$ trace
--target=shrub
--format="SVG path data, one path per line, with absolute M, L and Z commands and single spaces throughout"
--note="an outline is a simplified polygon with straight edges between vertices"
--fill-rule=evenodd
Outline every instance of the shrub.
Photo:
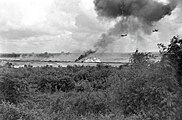
M 170 120 L 170 118 L 174 120 L 178 120 L 180 108 L 179 105 L 179 94 L 180 90 L 176 81 L 175 82 L 175 78 L 171 72 L 171 74 L 158 66 L 154 67 L 156 68 L 151 68 L 146 70 L 144 73 L 137 76 L 132 79 L 129 79 L 123 82 L 118 88 L 116 92 L 116 99 L 115 103 L 117 103 L 119 107 L 120 106 L 123 111 L 123 114 L 127 116 L 134 115 L 142 115 L 144 119 L 145 118 L 155 119 Z
M 25 107 L 21 105 L 18 105 L 18 106 L 14 104 L 7 102 L 2 102 L 4 103 L 0 104 L 1 116 L 3 120 L 43 120 L 41 119 L 40 118 L 40 113 L 39 115 L 38 111 L 34 110 L 30 110 Z
M 160 43 L 159 45 L 158 43 L 158 47 L 161 49 L 160 52 L 162 54 L 162 58 L 161 62 L 165 63 L 165 65 L 169 65 L 173 67 L 174 69 L 175 67 L 176 72 L 176 76 L 178 81 L 181 86 L 182 86 L 182 39 L 178 36 L 174 36 L 171 40 L 170 44 L 167 47 Z
M 39 91 L 43 92 L 47 92 L 45 93 L 49 92 L 53 93 L 60 90 L 64 92 L 67 92 L 73 90 L 75 85 L 74 84 L 74 80 L 73 82 L 72 78 L 68 77 L 58 78 L 56 79 L 52 76 L 48 76 L 50 77 L 43 76 L 45 77 L 41 77 L 43 78 L 39 81 L 37 86 Z
M 27 98 L 28 98 L 29 94 L 29 92 L 28 83 L 26 81 L 15 78 L 7 77 L 9 76 L 5 76 L 1 78 L 2 81 L 0 87 L 0 91 L 2 92 L 3 98 L 4 100 L 9 102 L 12 103 L 16 104 L 22 102 Z
M 136 50 L 135 53 L 134 52 L 130 58 L 130 62 L 132 67 L 140 69 L 141 67 L 145 67 L 149 65 L 151 63 L 150 59 L 151 60 L 152 58 L 155 59 L 155 57 L 152 53 L 148 52 L 149 53 L 138 52 L 138 50 Z
M 84 116 L 91 114 L 105 114 L 109 111 L 109 107 L 107 103 L 107 97 L 105 97 L 105 94 L 101 92 L 78 92 L 80 93 L 70 92 L 72 93 L 67 93 L 63 94 L 58 98 L 57 99 L 53 104 L 52 111 L 58 113 L 71 113 L 76 115 L 79 116 L 83 115 Z

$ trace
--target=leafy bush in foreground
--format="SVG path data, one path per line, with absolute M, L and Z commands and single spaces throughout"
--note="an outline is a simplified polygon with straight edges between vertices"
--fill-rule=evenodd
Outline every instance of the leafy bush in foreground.
M 44 119 L 40 119 L 40 113 L 39 115 L 38 111 L 30 110 L 21 105 L 18 105 L 18 106 L 11 103 L 7 103 L 3 102 L 0 106 L 1 114 L 0 114 L 3 120 L 42 120 Z
M 2 99 L 6 101 L 8 101 L 12 103 L 17 104 L 24 101 L 24 99 L 26 99 L 29 95 L 28 96 L 29 92 L 28 83 L 26 81 L 17 79 L 16 78 L 12 78 L 7 76 L 3 77 L 2 76 L 1 81 L 2 81 L 0 87 L 1 92 L 3 97 Z
M 47 66 L 43 67 L 27 67 L 15 69 L 11 68 L 0 68 L 0 72 L 1 76 L 0 81 L 0 92 L 2 103 L 0 103 L 0 117 L 3 117 L 3 120 L 60 120 L 83 120 L 81 119 L 90 120 L 147 120 L 181 120 L 182 116 L 182 89 L 180 85 L 181 75 L 181 67 L 180 69 L 181 61 L 181 40 L 174 39 L 170 46 L 166 47 L 167 51 L 163 51 L 163 56 L 161 61 L 155 63 L 150 61 L 150 57 L 154 57 L 148 53 L 141 53 L 137 51 L 133 54 L 128 65 L 124 67 L 116 67 L 100 65 L 94 66 L 76 66 L 60 67 L 56 68 Z M 174 55 L 174 60 L 172 59 Z
M 163 56 L 162 57 L 162 58 L 161 63 L 162 61 L 165 65 L 167 64 L 168 66 L 168 64 L 173 67 L 176 71 L 176 77 L 180 85 L 182 86 L 182 39 L 178 36 L 174 36 L 171 40 L 170 44 L 167 47 L 162 44 L 158 44 L 158 46 L 161 50 L 160 51 Z

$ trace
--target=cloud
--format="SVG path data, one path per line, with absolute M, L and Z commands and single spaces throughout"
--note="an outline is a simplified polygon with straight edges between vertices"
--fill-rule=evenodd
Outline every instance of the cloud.
M 78 28 L 79 29 L 83 29 L 84 31 L 93 32 L 99 32 L 104 31 L 104 30 L 103 26 L 100 25 L 98 21 L 99 20 L 94 19 L 87 15 L 83 13 L 80 14 L 75 17 L 75 24 Z
M 45 32 L 39 31 L 35 31 L 34 29 L 34 31 L 30 29 L 10 29 L 6 31 L 1 31 L 0 34 L 1 37 L 7 39 L 23 39 L 31 37 L 37 37 L 45 35 L 49 35 L 50 34 Z
M 58 52 L 66 50 L 75 51 L 73 50 L 83 49 L 87 48 L 87 45 L 79 46 L 79 44 L 84 42 L 87 37 L 83 38 L 80 34 L 84 33 L 88 35 L 93 37 L 93 39 L 97 39 L 92 34 L 102 28 L 97 27 L 99 23 L 96 18 L 91 15 L 94 11 L 93 8 L 91 12 L 88 4 L 83 1 L 79 0 L 48 0 L 41 1 L 43 0 L 1 0 L 0 3 L 0 37 L 1 43 L 0 47 L 2 52 L 12 51 L 19 52 L 23 51 L 38 52 L 46 50 L 54 52 Z M 87 21 L 88 20 L 90 25 L 83 23 L 78 21 L 85 17 Z M 93 25 L 90 24 L 95 24 Z M 90 40 L 91 42 L 91 37 Z
M 0 52 L 53 52 L 68 51 L 72 52 L 79 51 L 83 51 L 94 48 L 95 43 L 98 41 L 100 35 L 111 29 L 115 27 L 112 34 L 117 35 L 124 31 L 119 31 L 123 24 L 116 24 L 117 20 L 109 19 L 111 20 L 102 19 L 98 17 L 94 7 L 93 0 L 0 0 Z M 146 40 L 139 46 L 146 46 L 142 49 L 149 49 L 157 50 L 156 44 L 161 41 L 169 41 L 170 37 L 177 34 L 182 33 L 182 29 L 181 25 L 182 19 L 180 14 L 182 10 L 178 6 L 178 9 L 172 12 L 170 16 L 165 17 L 154 27 L 159 28 L 159 33 L 144 36 Z M 129 36 L 125 38 L 115 37 L 117 40 L 110 45 L 110 49 L 107 51 L 114 52 L 122 52 L 133 51 L 136 45 L 135 37 Z M 133 25 L 132 29 L 137 29 L 137 25 L 142 28 L 141 22 L 137 24 Z M 147 33 L 148 29 L 145 29 Z M 168 0 L 166 0 L 166 5 Z M 163 4 L 163 0 L 161 0 Z

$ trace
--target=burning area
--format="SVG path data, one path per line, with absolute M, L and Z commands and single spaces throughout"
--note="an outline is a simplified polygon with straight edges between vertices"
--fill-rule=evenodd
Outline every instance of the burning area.
M 179 1 L 177 0 L 169 0 L 168 3 L 164 3 L 154 0 L 94 0 L 95 8 L 99 18 L 100 17 L 105 19 L 109 19 L 114 20 L 119 19 L 114 26 L 114 27 L 108 30 L 107 33 L 103 33 L 95 44 L 95 47 L 101 49 L 106 50 L 104 49 L 108 47 L 107 46 L 120 38 L 121 34 L 126 33 L 130 36 L 135 37 L 133 38 L 139 42 L 141 42 L 145 41 L 144 35 L 150 35 L 152 32 L 152 30 L 156 23 L 166 16 L 171 15 L 172 11 L 176 8 Z
M 172 15 L 172 11 L 182 2 L 179 0 L 169 0 L 165 3 L 162 2 L 157 0 L 94 0 L 95 9 L 99 18 L 111 20 L 115 20 L 116 21 L 115 25 L 111 28 L 105 33 L 103 33 L 94 45 L 94 50 L 89 50 L 83 54 L 77 59 L 75 60 L 76 62 L 83 58 L 87 57 L 87 56 L 96 52 L 103 52 L 107 49 L 109 45 L 120 39 L 122 34 L 126 34 L 127 36 L 125 37 L 130 37 L 134 39 L 137 43 L 136 48 L 140 48 L 142 46 L 138 46 L 138 44 L 142 45 L 146 42 L 145 37 L 147 35 L 151 35 L 155 26 L 156 23 L 166 16 Z
M 91 54 L 93 54 L 97 52 L 97 50 L 90 50 L 92 49 L 89 50 L 85 52 L 76 59 L 75 62 L 77 62 L 84 58 L 85 58 Z

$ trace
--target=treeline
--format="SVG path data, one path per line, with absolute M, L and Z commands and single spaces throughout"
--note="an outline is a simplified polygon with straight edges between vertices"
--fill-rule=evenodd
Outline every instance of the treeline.
M 68 55 L 72 54 L 68 52 L 64 53 L 66 52 L 56 53 L 51 53 L 46 52 L 42 53 L 2 53 L 1 52 L 0 57 L 8 58 L 12 58 L 27 57 L 37 57 L 44 58 L 48 58 L 61 55 Z
M 16 58 L 21 56 L 21 54 L 15 53 L 11 53 L 7 54 L 4 53 L 0 54 L 0 57 L 11 58 Z
M 50 53 L 44 52 L 46 53 L 39 53 L 41 54 L 36 53 L 38 54 L 32 53 L 26 53 L 28 54 L 24 53 L 5 53 L 7 54 L 4 53 L 0 54 L 0 57 L 9 58 L 13 58 L 26 57 L 40 57 L 47 58 L 52 57 L 55 55 Z
M 27 67 L 15 69 L 11 68 L 1 68 L 0 71 L 0 97 L 1 101 L 0 108 L 0 117 L 4 120 L 74 120 L 78 120 L 82 119 L 89 120 L 165 120 L 181 120 L 182 118 L 182 72 L 182 40 L 178 37 L 173 37 L 169 46 L 165 46 L 162 44 L 157 44 L 161 50 L 162 58 L 160 62 L 154 62 L 150 61 L 150 58 L 156 57 L 149 53 L 141 53 L 137 51 L 130 57 L 130 63 L 126 66 L 115 67 L 107 65 L 98 64 L 97 66 L 71 66 L 54 68 L 50 66 L 31 68 L 33 67 Z

